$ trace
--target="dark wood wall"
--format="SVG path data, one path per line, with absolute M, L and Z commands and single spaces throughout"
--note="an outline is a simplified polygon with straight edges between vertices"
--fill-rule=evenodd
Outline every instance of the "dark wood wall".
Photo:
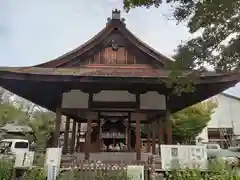
M 113 48 L 112 47 L 108 47 L 97 53 L 91 58 L 89 60 L 89 64 L 136 64 L 136 56 L 135 56 L 129 51 L 126 48 L 122 47 L 121 47 L 117 50 L 113 50 Z

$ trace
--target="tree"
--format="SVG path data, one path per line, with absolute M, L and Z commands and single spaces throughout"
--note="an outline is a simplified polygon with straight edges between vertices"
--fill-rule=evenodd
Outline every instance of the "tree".
M 240 0 L 231 0 L 227 1 L 221 0 L 215 0 L 209 1 L 206 0 L 193 3 L 186 9 L 186 3 L 181 5 L 181 8 L 177 8 L 175 14 L 176 19 L 180 21 L 188 20 L 188 27 L 190 32 L 194 33 L 202 29 L 201 35 L 197 37 L 192 39 L 184 44 L 179 46 L 177 56 L 176 54 L 176 59 L 183 61 L 189 61 L 194 66 L 203 67 L 206 63 L 213 66 L 216 70 L 227 71 L 233 71 L 238 69 L 240 61 L 240 52 L 239 48 L 240 42 Z
M 24 112 L 20 109 L 17 108 L 12 104 L 8 102 L 2 102 L 0 105 L 0 126 L 2 126 L 6 124 L 6 123 L 10 123 L 10 122 L 18 124 L 27 124 L 25 123 L 29 120 L 25 112 Z
M 23 135 L 30 140 L 34 140 L 36 145 L 38 149 L 45 148 L 46 146 L 47 141 L 48 141 L 53 130 L 54 124 L 55 114 L 49 111 L 43 110 L 36 105 L 26 100 L 16 96 L 5 90 L 1 88 L 0 89 L 0 127 L 2 127 L 8 123 L 14 123 L 15 125 L 19 125 L 28 126 L 32 128 L 33 132 L 33 134 L 25 133 Z
M 171 115 L 172 129 L 172 133 L 174 142 L 176 143 L 187 144 L 192 143 L 207 125 L 207 123 L 211 120 L 211 116 L 214 112 L 214 109 L 218 106 L 217 102 L 211 100 L 207 100 L 209 101 L 202 102 L 184 109 L 178 112 Z M 147 133 L 148 129 L 145 125 L 141 125 L 141 131 L 145 136 Z M 156 127 L 156 132 L 160 131 L 159 130 L 157 126 Z
M 209 100 L 210 101 L 203 102 L 192 106 L 182 110 L 172 115 L 171 118 L 173 129 L 173 138 L 175 142 L 184 143 L 188 144 L 195 140 L 196 136 L 200 134 L 205 127 L 206 127 L 208 122 L 211 120 L 211 116 L 217 106 L 217 103 L 213 101 Z
M 47 144 L 48 141 L 53 131 L 54 126 L 55 114 L 49 111 L 35 110 L 33 114 L 32 119 L 30 122 L 29 126 L 33 129 L 34 134 L 36 138 L 36 147 L 37 149 L 41 149 L 46 148 Z
M 179 46 L 175 58 L 177 60 L 177 65 L 182 68 L 189 67 L 196 68 L 204 70 L 207 64 L 219 71 L 231 71 L 238 70 L 240 59 L 240 47 L 239 49 L 240 41 L 240 0 L 168 0 L 164 1 L 160 0 L 140 0 L 136 1 L 132 0 L 124 0 L 124 9 L 129 10 L 132 8 L 144 6 L 145 7 L 155 6 L 157 7 L 163 3 L 168 3 L 174 8 L 173 17 L 179 22 L 186 22 L 190 33 L 194 33 L 202 31 L 199 36 L 195 37 L 183 44 Z

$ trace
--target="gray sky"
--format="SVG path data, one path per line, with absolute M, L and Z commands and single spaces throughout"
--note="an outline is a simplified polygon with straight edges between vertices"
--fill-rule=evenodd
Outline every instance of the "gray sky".
M 111 11 L 115 8 L 122 9 L 121 0 L 44 0 L 38 1 L 36 0 L 0 0 L 0 66 L 26 66 L 33 65 L 47 61 L 57 57 L 77 47 L 92 37 L 104 27 L 107 21 L 107 17 L 111 17 Z M 164 5 L 157 9 L 156 8 L 148 9 L 140 8 L 132 10 L 127 15 L 124 11 L 121 15 L 125 17 L 127 26 L 135 35 L 148 44 L 165 55 L 169 56 L 173 55 L 174 50 L 181 41 L 185 41 L 191 36 L 183 24 L 177 26 L 175 21 L 166 19 L 171 13 L 171 8 Z M 229 93 L 240 96 L 240 85 L 228 91 Z

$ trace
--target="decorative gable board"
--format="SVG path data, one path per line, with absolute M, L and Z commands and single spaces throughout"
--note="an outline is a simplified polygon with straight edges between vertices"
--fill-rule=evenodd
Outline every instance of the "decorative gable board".
M 121 33 L 116 30 L 111 33 L 101 42 L 89 51 L 76 58 L 64 65 L 66 67 L 73 67 L 90 64 L 96 64 L 113 65 L 111 64 L 118 65 L 128 65 L 137 64 L 146 65 L 149 67 L 163 67 L 163 66 L 159 61 L 159 63 L 147 54 L 143 52 L 135 45 L 128 41 L 126 37 L 124 37 Z

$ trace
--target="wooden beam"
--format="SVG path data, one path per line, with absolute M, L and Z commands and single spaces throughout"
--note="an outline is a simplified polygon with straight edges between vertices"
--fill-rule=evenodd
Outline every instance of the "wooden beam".
M 120 108 L 125 109 L 132 109 L 132 110 L 136 109 L 138 105 L 137 102 L 104 102 L 95 101 L 91 102 L 91 107 L 89 108 L 96 109 L 102 109 L 100 108 L 106 109 L 106 110 L 110 108 L 111 109 L 115 109 L 113 108 L 119 109 L 117 108 L 122 109 Z
M 58 143 L 60 134 L 61 117 L 61 110 L 62 109 L 58 108 L 56 110 L 56 116 L 55 129 L 54 134 L 53 147 L 58 147 Z
M 144 121 L 140 121 L 140 124 L 152 124 L 150 122 L 143 120 Z M 99 121 L 97 120 L 92 120 L 92 123 L 99 123 Z M 87 119 L 85 122 L 85 120 L 83 121 L 78 121 L 76 122 L 87 123 Z M 133 120 L 129 121 L 130 124 L 133 123 L 137 122 L 135 121 L 137 120 L 134 121 Z M 116 118 L 118 117 L 113 117 Z
M 67 117 L 66 120 L 65 124 L 64 137 L 64 143 L 63 150 L 63 154 L 67 154 L 68 152 L 69 143 L 68 145 L 69 138 L 69 133 L 70 121 L 70 117 Z

